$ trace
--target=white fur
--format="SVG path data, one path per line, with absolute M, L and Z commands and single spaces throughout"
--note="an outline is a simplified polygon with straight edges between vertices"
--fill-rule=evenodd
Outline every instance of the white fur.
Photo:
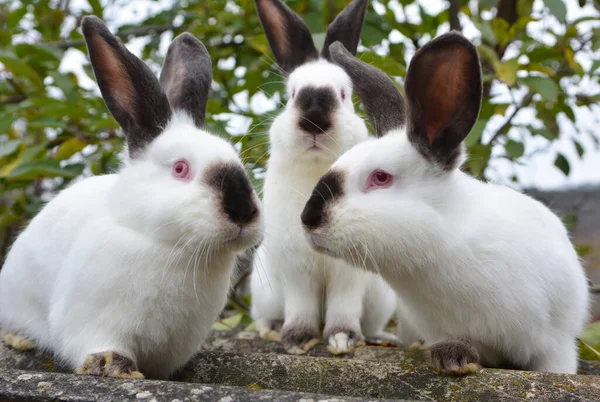
M 583 269 L 563 224 L 547 207 L 529 197 L 506 187 L 481 182 L 457 170 L 445 172 L 428 162 L 415 150 L 401 129 L 380 139 L 359 144 L 341 157 L 331 168 L 345 172 L 344 197 L 329 207 L 330 223 L 309 234 L 312 244 L 321 250 L 350 262 L 363 260 L 365 269 L 380 273 L 395 290 L 401 301 L 400 324 L 409 322 L 404 338 L 420 336 L 429 344 L 467 336 L 477 349 L 484 365 L 495 366 L 507 360 L 526 369 L 552 372 L 575 373 L 577 368 L 576 338 L 588 318 L 589 293 Z M 395 176 L 392 187 L 365 192 L 367 177 L 378 168 Z
M 184 114 L 176 114 L 164 132 L 152 142 L 141 157 L 134 158 L 116 174 L 88 178 L 61 192 L 35 217 L 15 242 L 0 273 L 0 325 L 4 331 L 17 331 L 34 340 L 42 347 L 52 351 L 71 368 L 79 367 L 90 353 L 117 351 L 135 360 L 144 375 L 164 378 L 181 366 L 197 351 L 225 303 L 236 252 L 257 243 L 261 238 L 262 223 L 258 222 L 244 228 L 241 234 L 238 226 L 228 221 L 219 211 L 219 196 L 203 180 L 205 169 L 219 161 L 243 166 L 230 143 L 196 128 Z M 184 157 L 189 162 L 195 175 L 191 182 L 175 181 L 171 172 L 173 162 Z
M 317 182 L 339 155 L 356 144 L 367 139 L 368 132 L 364 123 L 354 112 L 350 79 L 341 68 L 324 60 L 320 60 L 300 66 L 290 75 L 287 86 L 288 96 L 306 86 L 331 87 L 337 95 L 338 107 L 333 118 L 331 130 L 317 140 L 321 150 L 310 150 L 314 140 L 298 128 L 299 111 L 291 98 L 285 109 L 274 121 L 270 130 L 271 153 L 264 185 L 264 201 L 266 232 L 264 240 L 255 257 L 251 282 L 252 314 L 262 335 L 268 333 L 274 320 L 285 319 L 284 330 L 293 326 L 318 325 L 321 317 L 325 319 L 325 332 L 334 328 L 351 329 L 360 334 L 361 328 L 364 335 L 372 337 L 383 335 L 383 329 L 395 308 L 395 297 L 392 290 L 378 277 L 370 273 L 349 270 L 345 262 L 322 255 L 312 250 L 304 237 L 300 217 L 303 206 Z M 329 340 L 330 345 L 344 352 L 352 346 L 351 342 L 336 340 L 334 333 Z M 341 96 L 342 89 L 345 93 L 345 101 Z

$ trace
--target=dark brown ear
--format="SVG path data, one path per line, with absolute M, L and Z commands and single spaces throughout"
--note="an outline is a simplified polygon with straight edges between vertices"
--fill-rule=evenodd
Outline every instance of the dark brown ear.
M 404 101 L 398 89 L 389 77 L 377 68 L 363 62 L 355 57 L 339 42 L 335 42 L 329 48 L 332 61 L 342 67 L 351 78 L 353 86 L 365 108 L 368 117 L 378 137 L 383 136 L 392 130 L 404 127 L 405 119 Z
M 326 59 L 330 61 L 329 47 L 333 43 L 337 41 L 341 42 L 344 46 L 352 55 L 356 54 L 363 26 L 368 5 L 368 0 L 354 0 L 347 5 L 328 27 L 323 48 L 321 54 Z
M 455 169 L 462 152 L 462 142 L 469 133 L 478 118 L 482 96 L 482 85 L 481 68 L 478 53 L 474 45 L 460 34 L 455 32 L 450 32 L 435 39 L 420 49 L 412 59 L 406 76 L 406 93 L 409 115 L 407 132 L 412 143 L 426 158 L 438 164 L 446 170 Z
M 160 77 L 160 84 L 164 89 L 170 104 L 174 110 L 181 110 L 191 117 L 199 129 L 204 124 L 206 107 L 212 79 L 212 65 L 209 53 L 203 43 L 188 33 L 182 33 L 174 39 L 169 47 Z
M 319 54 L 315 46 L 310 32 L 307 26 L 298 15 L 280 0 L 255 0 L 260 20 L 273 53 L 280 68 L 285 72 L 289 74 L 297 67 L 309 61 L 318 59 Z
M 121 41 L 111 33 L 100 19 L 94 16 L 85 16 L 81 23 L 91 62 L 101 93 L 108 108 L 126 134 L 129 152 L 131 156 L 136 156 L 155 138 L 160 134 L 171 118 L 172 112 L 168 101 L 157 79 L 147 65 L 125 48 Z

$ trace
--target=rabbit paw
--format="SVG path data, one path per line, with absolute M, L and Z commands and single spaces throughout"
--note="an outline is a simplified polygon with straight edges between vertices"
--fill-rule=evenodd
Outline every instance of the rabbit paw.
M 281 333 L 281 340 L 287 352 L 291 354 L 299 355 L 307 353 L 312 348 L 319 343 L 319 336 L 318 329 L 305 326 L 283 326 Z
M 281 334 L 276 331 L 272 329 L 261 331 L 259 333 L 260 338 L 264 340 L 270 341 L 281 342 Z
M 82 366 L 76 369 L 76 373 L 79 374 L 102 376 L 126 379 L 143 379 L 144 375 L 137 370 L 137 366 L 135 362 L 129 358 L 115 352 L 110 351 L 108 352 L 89 354 Z
M 324 336 L 328 341 L 328 345 L 327 349 L 334 355 L 344 354 L 353 351 L 355 346 L 361 346 L 365 345 L 362 335 L 359 332 L 349 329 L 336 328 L 325 333 L 329 335 Z
M 259 333 L 260 338 L 269 341 L 281 342 L 281 337 L 280 333 L 276 331 L 273 327 L 273 321 L 264 318 L 260 318 L 255 321 L 256 327 Z
M 22 351 L 28 351 L 32 350 L 36 348 L 36 343 L 23 335 L 18 333 L 10 332 L 6 332 L 3 337 L 5 343 L 14 349 Z
M 461 340 L 450 340 L 433 344 L 429 351 L 430 358 L 432 367 L 437 371 L 443 374 L 450 375 L 457 375 L 457 376 L 476 373 L 480 367 L 478 363 L 479 359 L 478 353 L 475 349 L 469 342 Z
M 428 350 L 427 346 L 425 344 L 424 340 L 418 340 L 409 345 L 408 350 L 422 350 L 420 351 Z
M 365 336 L 365 340 L 367 344 L 375 345 L 386 344 L 398 345 L 399 341 L 397 336 L 389 332 L 382 331 L 372 336 Z

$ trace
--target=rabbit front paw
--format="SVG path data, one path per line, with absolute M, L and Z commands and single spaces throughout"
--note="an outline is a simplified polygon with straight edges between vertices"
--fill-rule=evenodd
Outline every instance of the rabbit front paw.
M 460 340 L 450 340 L 437 343 L 431 346 L 429 353 L 432 367 L 437 371 L 443 374 L 450 375 L 464 375 L 476 373 L 480 369 L 478 352 L 474 348 L 468 341 Z
M 3 339 L 6 344 L 14 349 L 22 351 L 30 351 L 36 348 L 36 343 L 32 340 L 28 338 L 21 334 L 13 332 L 8 332 L 3 335 Z
M 397 345 L 399 344 L 399 340 L 397 336 L 392 333 L 385 331 L 381 331 L 374 335 L 369 336 L 365 334 L 365 343 L 373 345 L 388 344 Z
M 319 335 L 318 328 L 299 324 L 293 324 L 289 325 L 284 325 L 281 332 L 281 342 L 288 353 L 298 355 L 307 353 L 312 348 L 319 343 Z
M 131 359 L 116 352 L 109 351 L 107 352 L 97 353 L 88 355 L 82 366 L 76 369 L 76 373 L 79 374 L 102 376 L 126 379 L 143 379 L 144 375 L 138 371 L 136 363 Z
M 259 333 L 260 338 L 264 340 L 270 341 L 281 342 L 281 334 L 274 329 L 274 321 L 263 318 L 258 318 L 255 322 L 256 327 Z
M 344 354 L 353 351 L 355 346 L 361 346 L 365 345 L 361 332 L 346 328 L 334 328 L 331 330 L 326 330 L 324 338 L 328 340 L 328 345 L 327 349 L 334 355 Z

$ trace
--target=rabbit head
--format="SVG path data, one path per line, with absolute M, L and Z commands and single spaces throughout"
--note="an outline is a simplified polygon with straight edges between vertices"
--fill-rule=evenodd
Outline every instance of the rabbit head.
M 367 137 L 368 132 L 364 123 L 355 113 L 352 101 L 352 83 L 349 76 L 341 67 L 332 63 L 328 45 L 339 40 L 351 54 L 355 54 L 357 49 L 369 0 L 353 0 L 335 19 L 328 27 L 323 50 L 319 53 L 315 46 L 309 29 L 299 16 L 280 0 L 256 0 L 258 14 L 274 56 L 281 70 L 287 77 L 286 88 L 288 101 L 284 110 L 273 122 L 270 134 L 272 155 L 280 152 L 288 158 L 295 159 L 320 160 L 331 163 L 344 151 Z
M 203 44 L 190 34 L 184 33 L 175 38 L 169 48 L 159 81 L 144 62 L 128 51 L 118 38 L 112 35 L 100 19 L 90 16 L 83 18 L 82 28 L 96 78 L 106 105 L 125 133 L 129 157 L 128 163 L 119 171 L 119 179 L 109 195 L 109 209 L 120 224 L 144 233 L 160 241 L 179 243 L 197 247 L 200 242 L 206 247 L 240 249 L 256 244 L 262 236 L 262 220 L 259 203 L 237 153 L 230 143 L 203 130 L 207 100 L 212 78 L 212 66 L 209 54 Z
M 317 249 L 353 263 L 360 261 L 369 269 L 378 270 L 377 265 L 385 263 L 378 258 L 405 258 L 406 253 L 414 253 L 414 261 L 427 260 L 427 254 L 419 247 L 408 243 L 426 236 L 423 225 L 434 225 L 440 218 L 437 211 L 440 206 L 447 205 L 451 194 L 458 191 L 454 184 L 463 155 L 462 144 L 478 117 L 482 96 L 482 82 L 480 62 L 476 48 L 460 34 L 452 32 L 437 38 L 421 48 L 412 59 L 406 77 L 406 104 L 393 82 L 380 70 L 364 63 L 347 52 L 341 44 L 335 43 L 330 47 L 331 56 L 349 75 L 373 125 L 383 136 L 357 145 L 337 160 L 326 175 L 320 179 L 304 209 L 301 217 L 309 242 Z M 403 229 L 404 237 L 398 234 L 399 227 Z

